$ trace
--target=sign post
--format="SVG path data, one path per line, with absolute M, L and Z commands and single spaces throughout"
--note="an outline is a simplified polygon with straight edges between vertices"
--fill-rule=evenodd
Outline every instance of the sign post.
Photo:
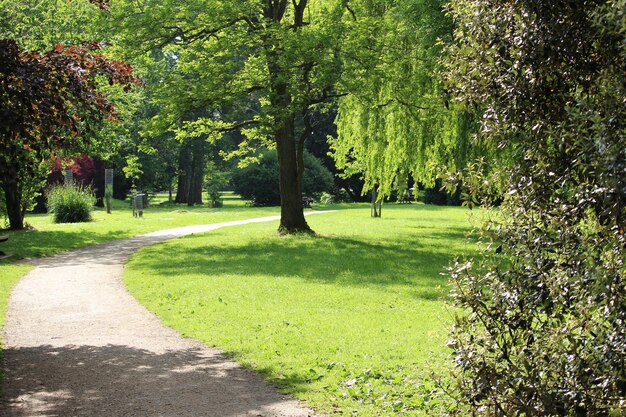
M 112 210 L 113 188 L 113 169 L 105 169 L 105 186 L 104 197 L 106 209 L 108 214 L 110 214 Z
M 66 185 L 70 185 L 74 183 L 73 173 L 71 169 L 66 169 L 64 175 L 64 182 Z

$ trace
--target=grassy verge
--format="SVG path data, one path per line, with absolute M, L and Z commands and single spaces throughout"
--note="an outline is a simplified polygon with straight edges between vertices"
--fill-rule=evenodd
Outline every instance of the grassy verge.
M 449 290 L 446 277 L 440 273 L 452 257 L 473 251 L 464 236 L 468 229 L 467 210 L 424 206 L 386 206 L 383 219 L 370 219 L 369 208 L 342 211 L 308 218 L 319 237 L 295 236 L 280 238 L 273 233 L 274 225 L 262 224 L 223 229 L 204 235 L 187 237 L 141 250 L 126 266 L 125 281 L 131 292 L 152 311 L 183 334 L 225 350 L 241 363 L 261 372 L 276 385 L 324 412 L 365 416 L 419 413 L 435 405 L 431 393 L 430 372 L 445 365 L 447 315 L 444 301 Z

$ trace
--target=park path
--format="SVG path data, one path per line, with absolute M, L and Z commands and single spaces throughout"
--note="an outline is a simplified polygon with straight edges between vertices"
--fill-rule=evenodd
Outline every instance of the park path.
M 119 417 L 151 417 L 310 416 L 314 413 L 295 400 L 280 394 L 256 374 L 244 369 L 224 356 L 221 352 L 193 340 L 183 338 L 140 305 L 127 291 L 121 280 L 125 262 L 132 253 L 144 246 L 195 233 L 201 233 L 224 227 L 277 220 L 277 216 L 172 229 L 73 250 L 53 257 L 33 261 L 36 266 L 16 287 L 11 295 L 4 332 L 6 377 L 4 387 L 4 399 L 0 404 L 0 416 Z

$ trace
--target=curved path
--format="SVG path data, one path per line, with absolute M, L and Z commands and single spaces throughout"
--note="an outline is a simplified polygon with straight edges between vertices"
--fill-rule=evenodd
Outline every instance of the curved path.
M 4 330 L 6 375 L 3 401 L 0 405 L 0 416 L 119 417 L 151 417 L 155 416 L 180 417 L 279 416 L 310 416 L 314 413 L 295 400 L 279 394 L 257 375 L 235 364 L 219 351 L 192 340 L 183 338 L 173 330 L 167 328 L 128 293 L 121 280 L 124 263 L 131 254 L 141 247 L 181 236 L 214 230 L 222 227 L 277 220 L 275 216 L 241 221 L 177 228 L 73 250 L 50 258 L 35 260 L 36 267 L 15 288 L 11 297 Z

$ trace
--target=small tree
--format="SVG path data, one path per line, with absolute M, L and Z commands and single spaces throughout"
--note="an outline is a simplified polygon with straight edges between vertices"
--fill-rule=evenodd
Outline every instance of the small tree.
M 132 67 L 118 61 L 109 61 L 100 54 L 93 53 L 101 46 L 97 44 L 67 47 L 58 45 L 50 51 L 43 53 L 22 50 L 14 40 L 0 40 L 0 145 L 3 150 L 0 154 L 0 184 L 5 196 L 7 214 L 12 229 L 20 229 L 24 227 L 22 205 L 23 199 L 22 182 L 28 178 L 37 178 L 39 164 L 43 160 L 50 159 L 57 153 L 66 150 L 72 153 L 88 144 L 94 125 L 107 119 L 115 119 L 114 108 L 98 90 L 98 77 L 105 77 L 111 84 L 118 83 L 128 85 L 139 82 L 132 76 Z
M 229 183 L 229 172 L 220 171 L 213 162 L 209 162 L 206 172 L 204 187 L 208 195 L 208 205 L 213 208 L 222 207 L 223 203 L 221 196 L 221 192 Z

